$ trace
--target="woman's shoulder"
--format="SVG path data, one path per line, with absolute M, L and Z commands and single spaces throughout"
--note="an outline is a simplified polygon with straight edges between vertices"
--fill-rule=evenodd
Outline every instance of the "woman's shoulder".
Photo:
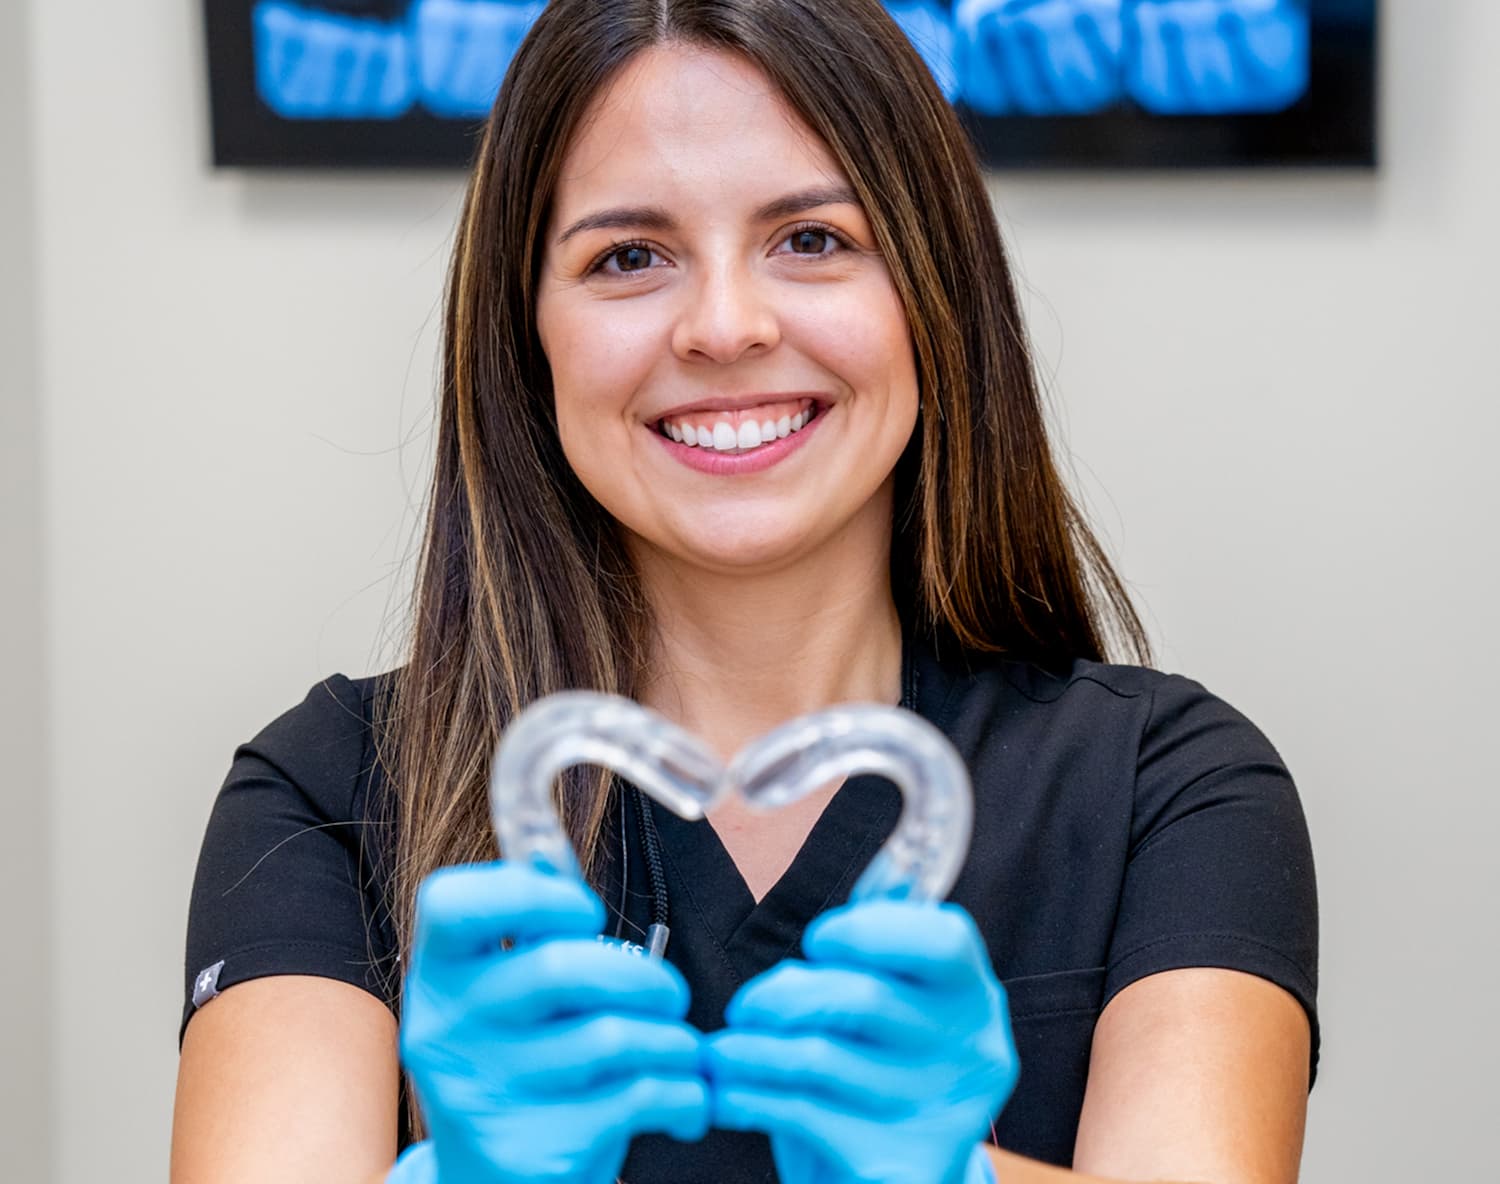
M 270 975 L 314 975 L 345 980 L 388 1000 L 395 944 L 384 897 L 383 859 L 388 849 L 385 820 L 371 809 L 372 795 L 382 782 L 374 732 L 387 676 L 355 679 L 336 674 L 313 685 L 299 701 L 238 746 L 208 815 L 195 873 L 188 922 L 181 1034 L 198 1007 L 234 983 Z
M 321 802 L 330 812 L 347 813 L 377 765 L 378 723 L 385 718 L 395 671 L 360 677 L 334 673 L 310 687 L 299 702 L 280 713 L 234 751 L 233 762 L 237 770 L 267 766 L 306 795 Z
M 925 641 L 917 643 L 918 674 L 941 683 L 949 698 L 1019 699 L 1043 707 L 1068 706 L 1073 700 L 1111 698 L 1126 703 L 1164 699 L 1216 699 L 1212 692 L 1191 677 L 1146 666 L 1080 658 L 1063 659 L 1045 663 L 1004 653 L 974 651 Z
M 1113 741 L 1123 757 L 1128 750 L 1144 763 L 1160 750 L 1190 739 L 1205 756 L 1207 749 L 1233 749 L 1246 758 L 1259 757 L 1280 761 L 1268 739 L 1242 711 L 1194 678 L 1149 667 L 1082 659 L 1046 665 L 1005 655 L 950 651 L 942 656 L 930 647 L 918 672 L 929 681 L 930 718 L 949 731 L 996 730 L 1013 735 L 1029 731 L 1053 744 L 1083 744 L 1096 749 Z
M 360 677 L 351 677 L 342 673 L 331 674 L 310 687 L 299 702 L 283 711 L 263 727 L 249 743 L 255 744 L 338 734 L 370 728 L 379 703 L 388 693 L 395 671 Z

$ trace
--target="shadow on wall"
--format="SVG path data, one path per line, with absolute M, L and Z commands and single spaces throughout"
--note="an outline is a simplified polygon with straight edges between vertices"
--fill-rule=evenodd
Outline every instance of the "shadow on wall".
M 983 116 L 1088 114 L 1126 103 L 1160 115 L 1265 113 L 1285 110 L 1306 93 L 1310 76 L 1308 0 L 956 0 L 890 0 L 885 5 L 923 56 L 948 98 Z M 289 119 L 388 120 L 420 108 L 439 117 L 469 120 L 489 111 L 506 67 L 546 0 L 323 0 L 315 6 L 276 0 L 258 0 L 253 10 L 256 85 L 260 97 L 276 114 Z

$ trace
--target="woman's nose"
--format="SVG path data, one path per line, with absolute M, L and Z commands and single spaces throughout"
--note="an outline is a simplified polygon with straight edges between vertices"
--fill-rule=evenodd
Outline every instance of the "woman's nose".
M 698 283 L 685 286 L 684 303 L 673 332 L 673 349 L 679 357 L 688 361 L 706 361 L 728 364 L 755 353 L 766 352 L 780 342 L 779 318 L 761 279 L 742 266 L 724 265 L 702 272 Z

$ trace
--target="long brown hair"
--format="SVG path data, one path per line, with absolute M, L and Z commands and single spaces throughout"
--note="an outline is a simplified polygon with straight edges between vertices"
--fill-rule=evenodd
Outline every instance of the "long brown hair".
M 865 206 L 910 325 L 920 382 L 920 421 L 897 471 L 891 576 L 902 623 L 950 650 L 998 653 L 1051 666 L 1104 657 L 1109 640 L 1138 661 L 1148 659 L 1145 636 L 1127 594 L 1061 481 L 1050 450 L 1027 341 L 996 223 L 971 144 L 923 62 L 877 0 L 551 0 L 513 60 L 478 149 L 458 233 L 447 291 L 437 454 L 415 599 L 409 660 L 394 676 L 380 741 L 395 848 L 387 888 L 403 965 L 410 950 L 416 886 L 439 866 L 496 858 L 485 789 L 488 759 L 504 724 L 531 700 L 559 689 L 584 687 L 631 695 L 640 684 L 651 615 L 612 521 L 575 478 L 557 440 L 549 369 L 536 333 L 534 299 L 554 185 L 574 131 L 590 104 L 629 59 L 645 48 L 675 41 L 739 54 L 756 64 L 829 147 Z M 609 805 L 609 776 L 575 769 L 560 785 L 559 809 L 585 869 L 597 870 L 600 830 Z

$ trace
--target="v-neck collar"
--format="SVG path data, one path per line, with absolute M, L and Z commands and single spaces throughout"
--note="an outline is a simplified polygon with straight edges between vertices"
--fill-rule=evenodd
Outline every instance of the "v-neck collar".
M 903 803 L 899 789 L 882 777 L 867 774 L 851 777 L 835 792 L 785 872 L 758 903 L 714 828 L 707 820 L 687 821 L 645 797 L 661 838 L 662 853 L 672 891 L 671 908 L 674 929 L 679 923 L 702 931 L 716 947 L 726 969 L 741 983 L 796 951 L 803 930 L 816 916 L 845 902 L 856 880 L 894 829 Z M 933 723 L 939 723 L 948 689 L 931 652 L 908 635 L 903 638 L 903 703 Z

